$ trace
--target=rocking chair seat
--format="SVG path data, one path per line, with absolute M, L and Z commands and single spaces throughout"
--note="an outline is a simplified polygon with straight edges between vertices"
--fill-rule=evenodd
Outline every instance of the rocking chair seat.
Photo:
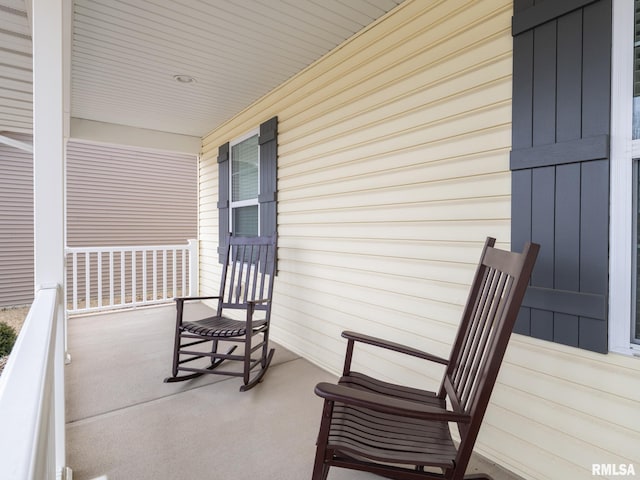
M 451 436 L 448 422 L 420 419 L 410 416 L 386 413 L 367 408 L 336 403 L 331 423 L 327 448 L 354 456 L 354 458 L 363 457 L 380 461 L 436 466 L 442 468 L 452 468 L 456 450 Z M 445 399 L 438 398 L 434 392 L 403 386 L 382 381 L 358 372 L 351 372 L 348 376 L 344 376 L 338 381 L 339 385 L 376 394 L 383 395 L 387 403 L 389 398 L 416 402 L 415 408 L 432 407 L 443 410 L 447 409 Z M 321 384 L 317 386 L 320 391 L 331 386 Z
M 240 321 L 221 316 L 213 316 L 201 320 L 190 322 L 183 322 L 180 330 L 203 337 L 220 338 L 226 338 L 244 336 L 246 333 L 246 321 Z M 254 333 L 262 327 L 266 325 L 266 319 L 260 320 L 253 320 L 252 325 Z
M 452 459 L 456 457 L 456 451 L 447 422 L 437 422 L 383 413 L 370 409 L 336 403 L 333 413 L 327 447 L 335 452 L 338 462 L 340 456 L 349 457 L 353 460 L 360 459 L 365 463 L 367 459 L 383 462 L 437 467 L 446 469 L 454 466 Z
M 434 392 L 403 386 L 382 381 L 359 372 L 352 372 L 347 376 L 343 376 L 338 383 L 349 387 L 380 394 L 401 399 L 419 402 L 430 405 L 442 407 L 441 401 Z

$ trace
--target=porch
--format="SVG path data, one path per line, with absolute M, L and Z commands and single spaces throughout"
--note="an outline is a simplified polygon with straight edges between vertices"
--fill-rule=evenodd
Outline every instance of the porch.
M 88 480 L 106 476 L 109 480 L 122 479 L 261 479 L 296 480 L 310 478 L 322 402 L 312 393 L 316 382 L 336 380 L 333 376 L 277 344 L 273 363 L 264 382 L 248 392 L 239 393 L 239 379 L 212 375 L 185 383 L 163 384 L 169 369 L 175 310 L 171 304 L 102 314 L 72 317 L 68 323 L 68 347 L 72 362 L 65 367 L 66 406 L 67 464 L 72 468 L 74 480 Z M 502 469 L 476 456 L 468 470 L 488 472 L 497 480 L 516 479 Z M 333 469 L 330 474 L 331 480 L 380 478 L 369 474 Z M 209 307 L 197 303 L 190 311 L 195 315 Z

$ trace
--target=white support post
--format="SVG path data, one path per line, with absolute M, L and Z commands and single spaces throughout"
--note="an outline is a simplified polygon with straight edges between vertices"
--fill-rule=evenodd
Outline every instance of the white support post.
M 33 101 L 34 215 L 34 286 L 36 291 L 47 285 L 65 285 L 65 208 L 64 187 L 65 163 L 64 159 L 65 139 L 68 135 L 69 115 L 69 84 L 71 33 L 71 0 L 27 0 L 31 5 L 33 60 Z M 56 476 L 61 477 L 66 470 L 64 368 L 66 339 L 64 295 L 58 295 L 54 314 L 61 329 L 57 334 L 64 340 L 55 352 L 55 362 L 56 380 L 54 389 L 55 403 L 55 464 Z
M 198 295 L 199 289 L 198 281 L 199 279 L 199 256 L 198 241 L 195 239 L 188 239 L 189 259 L 189 295 L 194 296 Z

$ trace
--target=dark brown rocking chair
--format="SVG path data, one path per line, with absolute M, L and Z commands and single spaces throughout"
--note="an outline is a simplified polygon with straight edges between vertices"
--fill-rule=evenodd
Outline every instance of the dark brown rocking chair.
M 276 235 L 265 237 L 228 237 L 218 296 L 179 297 L 175 299 L 177 311 L 173 360 L 171 377 L 166 378 L 164 382 L 174 382 L 192 379 L 208 373 L 243 377 L 244 383 L 240 390 L 248 390 L 261 381 L 273 357 L 274 349 L 268 349 L 269 329 L 275 267 Z M 192 300 L 217 299 L 216 315 L 193 321 L 183 321 L 185 303 Z M 244 352 L 234 355 L 237 344 L 223 353 L 218 351 L 220 341 L 244 344 Z M 226 360 L 243 362 L 242 371 L 217 369 Z M 185 366 L 189 363 L 204 358 L 209 359 L 204 366 Z M 208 343 L 208 349 L 193 347 Z M 239 315 L 228 315 L 234 311 L 239 311 Z M 182 376 L 178 372 L 188 372 Z M 259 355 L 253 356 L 258 351 Z
M 348 340 L 343 374 L 337 385 L 322 382 L 316 386 L 315 393 L 325 399 L 317 445 L 317 449 L 312 480 L 325 480 L 331 466 L 367 471 L 392 479 L 440 479 L 491 478 L 487 476 L 464 476 L 474 445 L 528 282 L 539 248 L 538 244 L 527 244 L 522 254 L 493 249 L 495 239 L 487 238 L 453 347 L 448 360 L 408 347 L 377 338 L 345 331 L 342 336 Z M 447 365 L 438 393 L 387 383 L 350 369 L 355 341 Z M 449 428 L 456 424 L 461 442 L 456 447 Z

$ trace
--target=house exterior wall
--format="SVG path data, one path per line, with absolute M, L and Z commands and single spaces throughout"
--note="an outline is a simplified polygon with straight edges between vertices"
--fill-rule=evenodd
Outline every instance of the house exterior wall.
M 196 235 L 197 212 L 196 156 L 192 154 L 159 151 L 77 140 L 70 140 L 67 145 L 67 247 L 184 244 Z
M 341 369 L 345 346 L 339 332 L 349 329 L 384 337 L 447 356 L 485 235 L 496 236 L 499 247 L 510 247 L 510 175 L 512 67 L 511 1 L 501 1 L 408 1 L 205 137 L 200 165 L 200 189 L 201 291 L 215 291 L 219 271 L 217 263 L 217 147 L 278 115 L 278 192 L 279 274 L 275 286 L 272 339 L 337 375 Z M 514 334 L 478 441 L 476 450 L 526 478 L 591 478 L 591 464 L 634 464 L 640 472 L 640 419 L 638 415 L 640 360 L 611 354 L 601 355 Z M 387 379 L 434 388 L 441 372 L 412 361 L 365 348 L 355 359 L 360 369 Z
M 0 308 L 5 307 L 30 304 L 33 300 L 34 270 L 33 248 L 34 244 L 33 215 L 33 157 L 31 153 L 0 143 Z M 31 135 L 13 135 L 14 139 L 31 144 Z

